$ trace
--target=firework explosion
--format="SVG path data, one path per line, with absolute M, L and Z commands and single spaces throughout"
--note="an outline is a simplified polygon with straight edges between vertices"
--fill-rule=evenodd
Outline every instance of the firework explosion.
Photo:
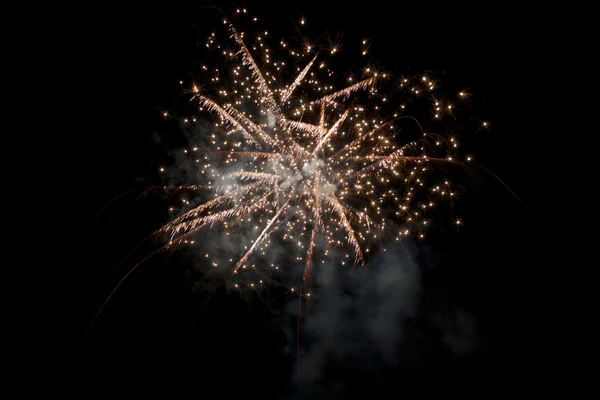
M 282 40 L 278 43 L 281 59 L 270 46 L 270 34 L 264 31 L 250 37 L 225 19 L 229 44 L 221 44 L 213 32 L 205 45 L 223 55 L 226 69 L 203 67 L 205 82 L 191 84 L 192 100 L 197 112 L 208 114 L 214 120 L 209 130 L 196 124 L 207 119 L 194 116 L 184 120 L 190 130 L 194 130 L 201 145 L 183 150 L 201 183 L 190 188 L 212 193 L 210 199 L 191 200 L 184 198 L 182 211 L 156 233 L 168 237 L 168 247 L 199 242 L 197 236 L 206 227 L 213 234 L 223 235 L 238 245 L 213 249 L 215 254 L 203 254 L 211 267 L 223 270 L 234 288 L 258 287 L 268 270 L 279 269 L 284 259 L 287 265 L 300 264 L 304 267 L 299 294 L 309 297 L 310 277 L 315 264 L 327 260 L 339 265 L 363 265 L 373 251 L 385 249 L 386 240 L 399 240 L 407 236 L 423 237 L 428 223 L 428 211 L 443 200 L 455 196 L 447 168 L 471 159 L 457 157 L 458 139 L 425 131 L 417 119 L 407 113 L 410 105 L 395 103 L 380 90 L 386 83 L 410 96 L 428 98 L 427 113 L 431 120 L 455 120 L 453 103 L 435 96 L 437 83 L 426 76 L 398 78 L 375 68 L 365 68 L 361 77 L 347 76 L 341 89 L 331 83 L 341 78 L 324 62 L 340 52 L 340 44 L 331 43 L 326 47 L 303 43 L 298 49 Z M 419 134 L 414 140 L 402 142 L 400 130 Z M 455 101 L 467 98 L 467 92 L 459 92 Z M 360 52 L 366 54 L 369 44 L 365 39 Z

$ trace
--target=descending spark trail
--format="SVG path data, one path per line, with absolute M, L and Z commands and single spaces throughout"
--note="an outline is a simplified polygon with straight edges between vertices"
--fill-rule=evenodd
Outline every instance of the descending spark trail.
M 241 253 L 214 256 L 220 259 L 212 265 L 229 265 L 228 271 L 234 276 L 247 267 L 255 267 L 249 260 L 266 255 L 274 243 L 285 243 L 288 255 L 301 252 L 295 259 L 304 263 L 304 280 L 310 277 L 317 252 L 327 257 L 331 248 L 349 249 L 339 262 L 344 265 L 353 252 L 354 264 L 362 264 L 383 237 L 399 239 L 408 235 L 422 236 L 427 223 L 426 212 L 443 199 L 455 196 L 448 178 L 440 179 L 435 173 L 446 170 L 446 165 L 464 165 L 452 155 L 444 157 L 439 155 L 440 149 L 454 151 L 458 144 L 454 137 L 447 140 L 425 132 L 414 117 L 396 113 L 386 118 L 382 111 L 388 99 L 379 93 L 379 84 L 391 78 L 389 74 L 367 68 L 364 79 L 338 90 L 318 79 L 313 70 L 317 68 L 333 76 L 334 72 L 319 64 L 319 52 L 289 50 L 294 59 L 295 69 L 285 61 L 275 61 L 274 53 L 267 45 L 267 32 L 257 35 L 255 46 L 228 21 L 224 21 L 228 29 L 232 49 L 218 43 L 213 32 L 206 47 L 219 49 L 231 65 L 226 78 L 218 69 L 203 68 L 219 88 L 212 94 L 194 85 L 192 98 L 200 111 L 210 113 L 216 121 L 211 132 L 201 131 L 208 148 L 194 160 L 198 166 L 197 174 L 206 178 L 215 198 L 190 207 L 156 232 L 169 237 L 168 247 L 186 243 L 203 228 L 210 227 L 226 235 L 253 235 L 249 242 L 240 244 Z M 435 82 L 425 77 L 400 79 L 398 86 L 415 94 L 426 91 L 433 96 Z M 417 127 L 422 138 L 400 145 L 398 135 L 401 121 L 408 121 Z M 453 117 L 452 102 L 433 99 L 432 119 Z M 293 69 L 297 75 L 285 83 L 279 77 Z M 308 285 L 302 284 L 302 294 L 310 295 Z M 288 52 L 288 45 L 282 40 L 281 45 Z M 250 221 L 256 224 L 252 231 Z

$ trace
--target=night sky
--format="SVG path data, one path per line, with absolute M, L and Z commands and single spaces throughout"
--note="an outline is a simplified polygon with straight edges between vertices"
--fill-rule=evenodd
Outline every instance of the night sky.
M 548 288 L 545 283 L 566 258 L 568 223 L 556 215 L 562 198 L 556 182 L 562 179 L 560 170 L 548 173 L 548 156 L 560 150 L 560 144 L 551 139 L 558 129 L 545 112 L 554 100 L 546 95 L 549 77 L 545 68 L 554 40 L 543 17 L 533 9 L 515 13 L 492 6 L 471 9 L 392 6 L 368 1 L 354 8 L 308 3 L 271 7 L 246 5 L 257 17 L 281 15 L 277 25 L 262 24 L 272 32 L 290 32 L 301 15 L 306 17 L 316 31 L 345 32 L 347 37 L 363 36 L 372 38 L 371 55 L 390 71 L 438 71 L 471 89 L 476 114 L 491 122 L 490 129 L 468 138 L 478 163 L 497 174 L 520 198 L 528 208 L 489 175 L 465 192 L 457 206 L 465 223 L 459 230 L 452 226 L 433 231 L 422 245 L 421 291 L 417 316 L 410 322 L 414 345 L 406 363 L 358 368 L 360 360 L 329 367 L 318 385 L 325 392 L 337 381 L 337 396 L 383 393 L 414 374 L 484 374 L 494 378 L 529 374 L 542 364 L 540 356 L 558 328 L 553 318 L 559 291 Z M 134 8 L 85 11 L 89 40 L 78 71 L 82 86 L 94 91 L 85 103 L 90 166 L 85 184 L 90 206 L 82 217 L 89 256 L 81 263 L 78 273 L 80 296 L 76 321 L 83 335 L 108 294 L 131 265 L 131 261 L 115 269 L 139 241 L 168 220 L 168 203 L 158 196 L 127 195 L 94 217 L 108 202 L 124 192 L 157 182 L 157 167 L 170 149 L 168 138 L 159 143 L 154 139 L 164 131 L 158 108 L 174 104 L 181 93 L 178 83 L 197 68 L 197 49 L 223 16 L 217 10 L 197 5 L 177 6 L 162 4 Z M 199 393 L 216 385 L 221 395 L 247 388 L 261 398 L 286 398 L 302 392 L 293 381 L 295 354 L 283 350 L 296 344 L 280 328 L 296 318 L 274 313 L 260 299 L 245 300 L 218 292 L 207 304 L 191 327 L 207 293 L 195 290 L 187 272 L 190 257 L 176 253 L 153 258 L 127 280 L 83 339 L 81 354 L 82 370 L 99 377 L 107 370 L 149 377 L 172 371 L 190 373 Z M 457 314 L 466 315 L 475 329 L 465 338 L 474 348 L 467 354 L 456 354 L 444 340 L 444 331 L 431 316 L 442 315 L 454 321 Z M 229 14 L 239 5 L 226 3 L 217 5 Z M 281 300 L 274 299 L 270 307 L 281 308 Z

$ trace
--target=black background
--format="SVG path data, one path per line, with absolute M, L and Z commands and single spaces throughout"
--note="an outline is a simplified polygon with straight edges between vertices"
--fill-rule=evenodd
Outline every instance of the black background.
M 423 274 L 423 302 L 435 302 L 440 295 L 472 312 L 477 321 L 480 344 L 475 355 L 459 361 L 432 340 L 427 361 L 412 369 L 387 370 L 376 390 L 364 379 L 365 393 L 374 393 L 417 372 L 483 374 L 496 378 L 538 372 L 549 355 L 563 351 L 558 328 L 568 325 L 564 318 L 557 322 L 564 289 L 548 286 L 551 277 L 567 265 L 567 239 L 573 228 L 563 207 L 568 186 L 561 159 L 555 156 L 563 150 L 564 128 L 555 119 L 560 103 L 551 88 L 560 82 L 556 59 L 561 59 L 561 30 L 551 23 L 558 15 L 551 9 L 517 9 L 494 3 L 466 7 L 367 2 L 354 5 L 308 2 L 254 5 L 244 4 L 253 15 L 281 18 L 270 30 L 289 29 L 303 15 L 320 29 L 339 30 L 372 38 L 371 54 L 389 69 L 443 70 L 471 88 L 477 108 L 491 124 L 490 130 L 477 133 L 475 146 L 477 161 L 505 181 L 529 209 L 491 178 L 460 198 L 465 227 L 432 234 L 429 242 L 437 258 L 435 273 Z M 157 165 L 166 149 L 152 141 L 152 134 L 161 128 L 157 107 L 168 105 L 180 94 L 178 82 L 195 68 L 196 49 L 222 17 L 219 11 L 201 4 L 183 5 L 156 4 L 140 7 L 83 9 L 79 16 L 81 27 L 72 32 L 85 31 L 86 42 L 76 52 L 80 55 L 76 73 L 81 82 L 81 104 L 87 148 L 86 180 L 81 183 L 89 207 L 82 218 L 86 231 L 83 257 L 76 273 L 80 296 L 77 300 L 76 322 L 84 343 L 80 353 L 81 371 L 103 383 L 113 382 L 103 374 L 118 371 L 147 378 L 175 371 L 194 376 L 190 382 L 202 389 L 217 386 L 220 393 L 243 387 L 260 396 L 282 398 L 293 391 L 291 362 L 280 352 L 287 339 L 273 327 L 272 318 L 263 305 L 241 301 L 233 296 L 217 295 L 209 302 L 192 330 L 192 322 L 206 295 L 191 291 L 185 272 L 185 257 L 152 260 L 125 282 L 85 337 L 84 333 L 108 294 L 127 269 L 113 270 L 135 245 L 168 218 L 161 199 L 127 196 L 94 218 L 104 205 L 123 192 L 143 185 L 136 178 L 156 179 Z M 229 14 L 238 5 L 229 3 L 217 5 Z

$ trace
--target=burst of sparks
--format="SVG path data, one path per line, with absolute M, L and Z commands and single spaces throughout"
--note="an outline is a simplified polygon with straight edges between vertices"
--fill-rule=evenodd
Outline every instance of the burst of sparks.
M 208 38 L 207 47 L 218 49 L 232 65 L 226 78 L 220 70 L 202 67 L 218 87 L 217 93 L 210 95 L 196 85 L 192 86 L 193 99 L 201 111 L 208 111 L 215 119 L 214 132 L 202 131 L 210 149 L 205 153 L 192 149 L 199 172 L 210 180 L 209 187 L 215 192 L 212 199 L 189 207 L 159 231 L 169 237 L 169 245 L 191 243 L 195 233 L 205 227 L 219 228 L 226 236 L 250 227 L 254 238 L 234 257 L 226 257 L 232 274 L 253 265 L 253 256 L 267 253 L 275 236 L 300 255 L 295 258 L 304 265 L 304 279 L 310 278 L 320 235 L 326 242 L 320 254 L 327 255 L 332 247 L 348 249 L 339 263 L 362 264 L 383 236 L 399 239 L 409 234 L 421 239 L 428 222 L 426 212 L 442 200 L 456 195 L 448 179 L 430 181 L 428 173 L 439 165 L 460 163 L 453 154 L 441 156 L 431 151 L 441 144 L 451 151 L 459 145 L 455 138 L 446 139 L 424 132 L 417 121 L 404 113 L 405 105 L 399 105 L 398 112 L 386 119 L 381 113 L 388 99 L 378 92 L 379 83 L 390 78 L 388 74 L 368 68 L 362 78 L 348 77 L 348 86 L 337 90 L 317 78 L 313 70 L 324 70 L 328 77 L 334 74 L 311 47 L 294 51 L 283 39 L 280 44 L 283 51 L 295 61 L 276 61 L 274 53 L 267 43 L 268 32 L 258 34 L 253 44 L 228 21 L 224 21 L 229 30 L 232 48 L 227 49 L 217 42 L 215 33 Z M 400 79 L 399 86 L 415 94 L 434 90 L 437 83 L 425 76 L 416 80 Z M 401 144 L 397 138 L 398 124 L 403 121 L 418 126 L 422 139 Z M 433 100 L 432 118 L 453 117 L 453 103 Z M 295 67 L 295 77 L 286 83 L 280 80 L 277 71 L 290 71 Z M 363 40 L 360 51 L 365 54 L 370 42 Z M 459 92 L 457 101 L 468 96 L 467 92 Z M 337 46 L 329 49 L 328 56 L 336 52 Z

